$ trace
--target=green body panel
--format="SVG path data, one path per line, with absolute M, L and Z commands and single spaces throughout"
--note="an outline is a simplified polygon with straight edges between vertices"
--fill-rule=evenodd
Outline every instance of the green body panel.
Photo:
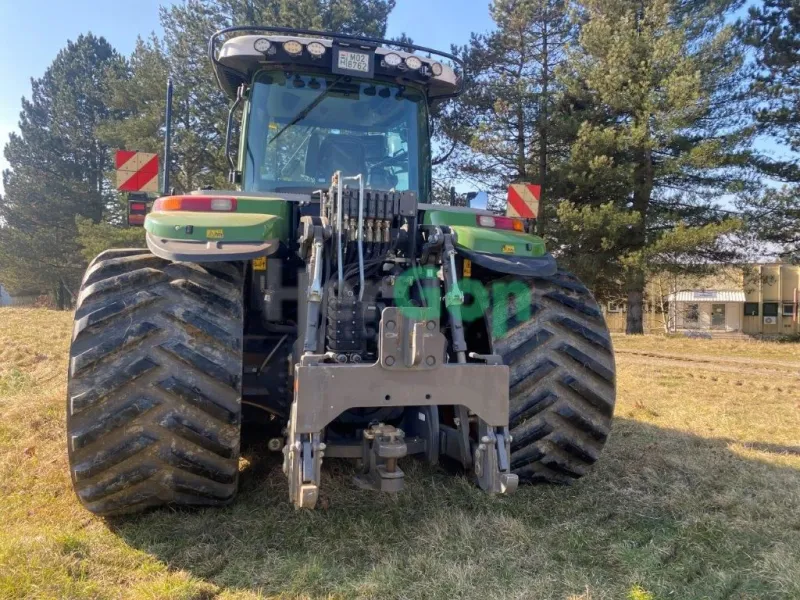
M 286 240 L 289 235 L 288 226 L 289 207 L 286 201 L 278 199 L 237 197 L 237 210 L 233 212 L 208 212 L 174 211 L 151 212 L 146 218 L 144 226 L 147 232 L 159 237 L 180 240 L 204 240 L 235 242 L 254 242 L 277 239 Z M 212 235 L 208 236 L 208 230 L 212 230 Z
M 423 222 L 428 225 L 446 225 L 456 232 L 458 240 L 458 245 L 473 251 L 482 253 L 526 257 L 539 257 L 546 254 L 545 242 L 540 237 L 520 232 L 479 227 L 476 224 L 476 213 L 463 210 L 426 210 Z

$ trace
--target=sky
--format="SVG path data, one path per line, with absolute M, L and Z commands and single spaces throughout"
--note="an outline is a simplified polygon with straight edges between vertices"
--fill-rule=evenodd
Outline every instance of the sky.
M 0 149 L 4 146 L 11 132 L 16 131 L 23 96 L 30 97 L 30 79 L 41 77 L 60 49 L 83 33 L 90 32 L 104 36 L 119 52 L 128 55 L 133 49 L 137 36 L 145 36 L 154 31 L 160 33 L 158 7 L 162 4 L 170 4 L 169 0 L 136 0 L 132 2 L 110 2 L 106 0 L 0 0 L 0 118 Z M 405 31 L 417 44 L 448 51 L 451 43 L 465 44 L 472 31 L 486 31 L 491 25 L 488 10 L 489 0 L 399 0 L 390 18 L 388 36 L 393 37 Z M 0 155 L 0 170 L 7 168 L 5 158 Z

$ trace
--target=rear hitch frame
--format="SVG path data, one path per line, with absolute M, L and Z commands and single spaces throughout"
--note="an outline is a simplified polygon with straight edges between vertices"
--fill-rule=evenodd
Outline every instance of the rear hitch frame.
M 449 363 L 445 362 L 447 342 L 435 319 L 412 319 L 398 307 L 387 307 L 382 311 L 379 338 L 379 359 L 373 364 L 338 363 L 334 354 L 303 354 L 295 366 L 295 388 L 284 458 L 284 470 L 290 479 L 290 499 L 297 508 L 312 508 L 317 501 L 320 482 L 320 467 L 325 454 L 323 432 L 326 426 L 344 412 L 356 408 L 387 407 L 418 407 L 445 405 L 461 408 L 464 417 L 458 432 L 467 436 L 463 443 L 471 464 L 480 459 L 480 476 L 475 475 L 481 488 L 493 493 L 512 493 L 516 488 L 516 476 L 510 473 L 507 434 L 509 420 L 508 385 L 509 369 L 490 356 L 485 363 Z M 361 450 L 369 477 L 361 477 L 375 489 L 398 491 L 402 484 L 401 470 L 391 461 L 407 454 L 408 446 L 398 433 L 387 435 L 387 429 L 373 429 L 364 439 L 368 451 Z M 470 419 L 477 419 L 481 435 L 490 439 L 477 455 L 471 450 L 468 435 Z M 440 437 L 448 435 L 444 425 L 439 424 Z M 493 443 L 499 436 L 504 440 L 502 444 Z M 455 457 L 460 460 L 464 452 L 459 451 Z

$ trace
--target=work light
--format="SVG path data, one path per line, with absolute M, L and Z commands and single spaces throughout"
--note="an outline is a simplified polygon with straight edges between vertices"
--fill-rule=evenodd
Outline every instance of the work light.
M 295 40 L 289 40 L 283 44 L 283 48 L 286 53 L 293 56 L 297 56 L 302 53 L 303 47 L 301 43 Z
M 326 48 L 322 43 L 318 42 L 312 42 L 306 46 L 307 50 L 313 57 L 321 57 L 325 52 Z
M 391 52 L 390 54 L 385 55 L 384 59 L 383 59 L 387 66 L 396 67 L 400 64 L 402 60 L 400 56 Z
M 405 63 L 408 68 L 412 70 L 419 70 L 422 66 L 422 61 L 418 57 L 414 56 L 410 56 L 405 59 Z
M 271 42 L 265 38 L 259 38 L 254 42 L 254 46 L 255 50 L 259 52 L 264 53 L 268 52 L 271 46 Z

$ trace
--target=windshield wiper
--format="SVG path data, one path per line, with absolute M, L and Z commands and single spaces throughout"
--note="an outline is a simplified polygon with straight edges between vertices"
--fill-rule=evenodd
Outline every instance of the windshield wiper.
M 276 140 L 289 128 L 296 124 L 308 116 L 324 99 L 346 76 L 343 75 L 338 78 L 323 92 L 303 109 L 294 117 L 268 141 L 268 146 Z

